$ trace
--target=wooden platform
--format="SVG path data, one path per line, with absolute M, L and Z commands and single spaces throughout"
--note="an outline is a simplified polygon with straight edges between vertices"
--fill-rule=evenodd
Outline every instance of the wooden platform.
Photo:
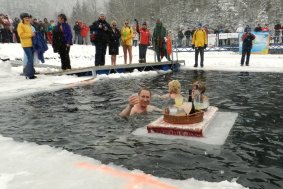
M 80 75 L 78 76 L 85 75 L 91 75 L 94 77 L 98 74 L 122 73 L 127 72 L 131 72 L 135 69 L 138 69 L 139 71 L 160 70 L 165 70 L 165 71 L 170 69 L 174 71 L 174 70 L 178 70 L 181 64 L 185 65 L 185 61 L 183 60 L 177 60 L 179 61 L 174 61 L 147 63 L 143 63 L 125 64 L 113 66 L 112 65 L 106 66 L 96 66 L 80 68 L 63 71 L 44 73 L 42 74 L 49 75 Z
M 162 116 L 147 126 L 148 133 L 159 133 L 169 135 L 188 136 L 192 136 L 201 137 L 205 136 L 203 134 L 205 130 L 206 129 L 218 110 L 218 108 L 216 107 L 210 106 L 204 114 L 202 122 L 194 124 L 174 124 L 168 123 L 163 120 L 163 116 Z

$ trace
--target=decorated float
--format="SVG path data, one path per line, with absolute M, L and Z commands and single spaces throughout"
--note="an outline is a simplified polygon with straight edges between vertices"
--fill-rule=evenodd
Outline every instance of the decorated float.
M 204 136 L 204 131 L 208 128 L 209 124 L 214 117 L 218 109 L 217 107 L 209 106 L 206 111 L 199 110 L 192 114 L 187 115 L 184 113 L 178 113 L 174 115 L 170 114 L 170 112 L 165 112 L 164 115 L 147 125 L 147 129 L 148 133 L 159 133 L 169 135 L 189 136 L 202 137 Z

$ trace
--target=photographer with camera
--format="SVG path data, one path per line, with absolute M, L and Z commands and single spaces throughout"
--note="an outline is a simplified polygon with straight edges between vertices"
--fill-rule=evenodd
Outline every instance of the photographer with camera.
M 106 53 L 107 45 L 109 41 L 111 27 L 107 21 L 106 23 L 106 17 L 104 13 L 101 13 L 98 20 L 94 22 L 90 28 L 91 29 L 91 33 L 95 35 L 94 43 L 96 48 L 95 61 L 95 66 L 101 66 L 105 65 L 105 57 Z
M 253 40 L 256 38 L 254 34 L 251 33 L 251 29 L 249 27 L 244 34 L 243 34 L 241 38 L 243 42 L 242 47 L 242 51 L 241 66 L 245 65 L 244 64 L 245 58 L 246 56 L 246 63 L 245 61 L 246 66 L 249 66 L 249 62 L 251 51 L 253 44 Z

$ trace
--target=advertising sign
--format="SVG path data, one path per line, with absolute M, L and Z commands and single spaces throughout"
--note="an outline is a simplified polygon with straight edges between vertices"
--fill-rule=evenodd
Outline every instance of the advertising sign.
M 268 32 L 252 32 L 256 37 L 254 41 L 253 39 L 253 46 L 251 52 L 251 53 L 256 54 L 268 54 L 269 52 L 269 46 L 270 36 Z M 239 52 L 242 53 L 242 46 L 243 42 L 241 38 L 242 38 L 243 33 L 240 33 L 239 38 Z

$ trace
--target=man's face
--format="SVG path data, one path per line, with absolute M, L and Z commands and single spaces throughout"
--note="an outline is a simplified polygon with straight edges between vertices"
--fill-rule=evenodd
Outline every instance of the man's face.
M 147 107 L 150 103 L 151 97 L 150 92 L 146 90 L 142 90 L 139 95 L 140 106 L 141 105 L 143 107 Z
M 106 15 L 100 15 L 99 19 L 100 17 L 100 20 L 104 21 L 106 17 L 104 16 Z

